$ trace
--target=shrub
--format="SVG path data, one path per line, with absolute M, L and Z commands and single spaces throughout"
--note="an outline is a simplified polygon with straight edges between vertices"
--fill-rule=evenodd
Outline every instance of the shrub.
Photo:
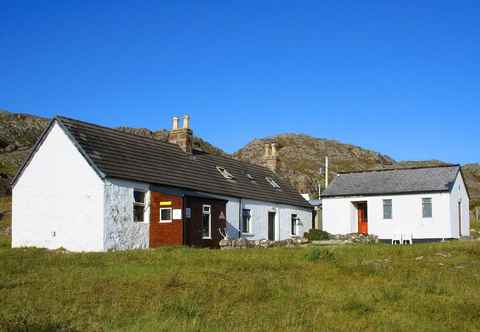
M 313 229 L 308 232 L 309 233 L 305 233 L 305 238 L 306 238 L 311 241 L 329 240 L 329 239 L 333 237 L 327 232 L 322 230 L 315 229 Z

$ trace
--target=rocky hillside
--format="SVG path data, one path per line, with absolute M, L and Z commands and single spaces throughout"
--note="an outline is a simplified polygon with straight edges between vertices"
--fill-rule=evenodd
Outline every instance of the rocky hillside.
M 324 183 L 324 178 L 319 169 L 324 168 L 324 159 L 327 154 L 330 159 L 330 180 L 334 177 L 336 172 L 354 170 L 444 164 L 442 161 L 433 160 L 427 161 L 406 161 L 398 162 L 388 156 L 356 146 L 339 142 L 334 140 L 320 139 L 305 135 L 295 134 L 284 134 L 273 137 L 261 139 L 256 139 L 234 154 L 234 157 L 257 164 L 263 165 L 264 145 L 268 140 L 278 142 L 280 164 L 279 173 L 288 179 L 299 191 L 314 194 L 318 193 L 317 182 Z M 11 113 L 4 111 L 0 111 L 0 196 L 4 195 L 9 193 L 9 184 L 11 179 L 48 123 L 49 119 L 26 114 Z M 480 202 L 480 164 L 470 164 L 463 167 L 464 172 L 469 189 L 473 198 Z M 162 129 L 154 131 L 143 128 L 118 127 L 119 130 L 150 137 L 165 141 L 169 131 Z M 225 155 L 225 152 L 200 138 L 195 136 L 194 143 L 195 148 L 214 154 Z
M 43 131 L 49 123 L 49 119 L 27 114 L 11 113 L 6 111 L 0 110 L 0 196 L 7 195 L 10 193 L 10 181 L 20 166 Z M 140 128 L 120 127 L 116 129 L 162 140 L 167 140 L 168 131 L 163 129 L 156 131 Z M 194 147 L 203 151 L 214 154 L 224 155 L 226 153 L 198 137 L 194 137 Z
M 278 144 L 279 164 L 279 173 L 286 178 L 301 192 L 317 195 L 318 191 L 318 182 L 324 184 L 324 174 L 320 174 L 320 169 L 324 169 L 325 156 L 329 156 L 330 169 L 329 178 L 333 179 L 337 172 L 381 168 L 413 167 L 446 164 L 439 160 L 420 161 L 396 161 L 391 157 L 353 145 L 341 143 L 334 140 L 321 139 L 301 134 L 283 134 L 277 136 L 254 140 L 233 155 L 237 158 L 264 166 L 264 143 L 273 141 Z M 467 165 L 463 168 L 469 189 L 474 199 L 480 199 L 480 164 Z

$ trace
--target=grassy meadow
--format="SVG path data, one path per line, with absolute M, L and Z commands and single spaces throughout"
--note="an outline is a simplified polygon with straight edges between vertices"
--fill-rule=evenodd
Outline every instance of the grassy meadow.
M 10 249 L 8 239 L 0 240 L 0 331 L 241 331 L 245 330 L 272 331 L 276 330 L 313 331 L 480 331 L 480 241 L 457 241 L 409 246 L 365 245 L 330 247 L 281 248 L 234 251 L 182 248 L 165 248 L 153 250 L 101 253 L 72 253 L 34 249 Z

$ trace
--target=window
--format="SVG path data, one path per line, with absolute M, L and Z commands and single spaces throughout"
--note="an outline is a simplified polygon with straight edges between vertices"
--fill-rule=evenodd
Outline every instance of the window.
M 242 233 L 250 233 L 251 231 L 251 213 L 249 209 L 243 209 L 242 214 Z
M 202 210 L 202 238 L 205 239 L 211 239 L 211 206 L 209 205 L 203 205 Z
M 172 208 L 160 208 L 160 223 L 168 222 L 172 222 Z
M 134 222 L 142 222 L 144 221 L 145 209 L 145 194 L 147 194 L 143 191 L 134 190 L 133 193 L 134 199 L 133 208 Z
M 430 198 L 423 198 L 422 201 L 422 212 L 423 218 L 432 218 L 432 199 Z
M 277 182 L 270 177 L 269 177 L 264 178 L 268 181 L 266 182 L 269 182 L 272 186 L 273 187 L 276 189 L 280 189 L 280 187 Z
M 216 167 L 218 171 L 219 171 L 221 175 L 227 179 L 232 180 L 234 179 L 234 176 L 223 167 L 218 166 Z
M 392 218 L 392 200 L 390 199 L 387 199 L 383 200 L 383 219 L 387 220 L 391 220 Z
M 296 214 L 292 214 L 291 217 L 291 235 L 297 235 L 297 222 L 298 218 Z

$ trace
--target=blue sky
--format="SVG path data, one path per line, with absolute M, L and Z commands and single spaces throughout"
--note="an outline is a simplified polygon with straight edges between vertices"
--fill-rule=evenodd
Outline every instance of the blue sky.
M 384 153 L 398 160 L 433 159 L 464 163 L 480 161 L 478 131 L 480 120 L 480 4 L 476 1 L 212 1 L 167 1 L 62 1 L 0 1 L 0 74 L 0 108 L 50 117 L 59 114 L 110 126 L 126 125 L 154 129 L 170 127 L 171 115 L 191 114 L 194 133 L 229 152 L 237 150 L 252 139 L 287 132 L 298 132 L 358 145 Z

